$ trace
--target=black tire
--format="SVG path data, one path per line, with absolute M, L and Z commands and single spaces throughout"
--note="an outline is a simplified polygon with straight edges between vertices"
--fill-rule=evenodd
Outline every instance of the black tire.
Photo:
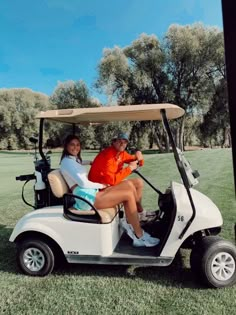
M 51 273 L 54 267 L 55 260 L 53 251 L 47 243 L 41 240 L 37 239 L 24 240 L 17 244 L 17 262 L 20 269 L 26 274 L 32 276 L 45 276 Z
M 232 286 L 236 281 L 236 249 L 234 245 L 228 241 L 216 236 L 208 236 L 199 241 L 193 249 L 190 256 L 190 262 L 191 268 L 196 277 L 209 287 L 218 288 Z

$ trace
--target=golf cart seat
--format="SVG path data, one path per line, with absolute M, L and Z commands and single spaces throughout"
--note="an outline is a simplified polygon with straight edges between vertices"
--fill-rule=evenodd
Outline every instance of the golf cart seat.
M 48 179 L 53 195 L 58 198 L 62 198 L 65 194 L 69 194 L 70 190 L 61 173 L 59 169 L 55 169 L 48 174 Z M 97 210 L 98 215 L 99 214 L 101 223 L 110 223 L 114 219 L 117 214 L 119 210 L 119 207 L 116 207 L 112 208 L 101 209 Z M 78 219 L 80 216 L 92 216 L 96 215 L 96 214 L 95 210 L 78 210 L 72 207 L 69 207 L 68 211 L 73 215 L 77 215 Z M 80 221 L 79 219 L 77 220 Z

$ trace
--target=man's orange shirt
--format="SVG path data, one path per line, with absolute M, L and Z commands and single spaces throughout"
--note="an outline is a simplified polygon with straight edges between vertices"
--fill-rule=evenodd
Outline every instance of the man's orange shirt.
M 124 179 L 132 173 L 130 167 L 123 167 L 124 163 L 128 163 L 136 160 L 136 156 L 128 154 L 126 151 L 120 152 L 119 154 L 113 146 L 110 146 L 99 153 L 94 160 L 91 167 L 87 178 L 91 181 L 110 185 L 114 185 L 118 184 Z M 143 160 L 139 162 L 140 166 L 144 164 Z

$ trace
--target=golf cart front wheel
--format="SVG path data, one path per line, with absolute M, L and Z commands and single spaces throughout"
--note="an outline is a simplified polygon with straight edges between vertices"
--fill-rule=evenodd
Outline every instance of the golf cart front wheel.
M 18 265 L 23 272 L 28 275 L 33 276 L 45 276 L 49 274 L 53 270 L 54 266 L 54 255 L 52 249 L 44 242 L 40 240 L 26 240 L 19 243 L 17 247 L 17 261 Z
M 210 236 L 204 238 L 197 246 L 197 248 L 193 249 L 190 258 L 190 262 L 192 270 L 202 279 L 204 283 L 211 287 L 219 288 L 231 286 L 236 283 L 236 249 L 234 245 L 228 241 L 222 239 L 218 237 Z

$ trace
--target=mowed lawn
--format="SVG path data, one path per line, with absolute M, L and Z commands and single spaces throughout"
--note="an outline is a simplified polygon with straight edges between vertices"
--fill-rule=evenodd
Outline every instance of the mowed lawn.
M 0 153 L 0 172 L 1 176 L 0 207 L 0 314 L 37 314 L 141 314 L 205 314 L 233 314 L 236 309 L 236 286 L 224 289 L 207 289 L 198 284 L 190 270 L 188 261 L 189 251 L 182 250 L 177 260 L 169 267 L 160 268 L 154 267 L 107 266 L 85 265 L 69 265 L 59 268 L 50 275 L 44 278 L 35 278 L 26 276 L 20 273 L 15 262 L 15 247 L 8 240 L 11 232 L 18 219 L 32 209 L 26 206 L 21 199 L 21 190 L 23 183 L 15 181 L 15 176 L 23 174 L 29 174 L 33 172 L 33 159 L 31 154 L 14 154 Z M 224 220 L 224 226 L 221 233 L 222 236 L 234 242 L 233 226 L 236 220 L 236 204 L 234 194 L 234 184 L 232 168 L 232 155 L 229 149 L 189 151 L 184 155 L 189 159 L 193 167 L 200 172 L 200 183 L 196 188 L 210 197 L 217 205 L 221 209 Z M 172 154 L 145 154 L 145 165 L 141 171 L 154 185 L 164 191 L 172 180 L 180 181 L 179 176 L 175 166 Z M 145 184 L 143 203 L 146 209 L 157 209 L 157 195 Z M 33 195 L 32 184 L 26 185 L 26 200 L 33 203 Z M 52 166 L 57 167 L 59 160 L 59 154 L 52 154 Z M 87 159 L 93 157 L 96 153 L 86 152 L 82 156 Z

